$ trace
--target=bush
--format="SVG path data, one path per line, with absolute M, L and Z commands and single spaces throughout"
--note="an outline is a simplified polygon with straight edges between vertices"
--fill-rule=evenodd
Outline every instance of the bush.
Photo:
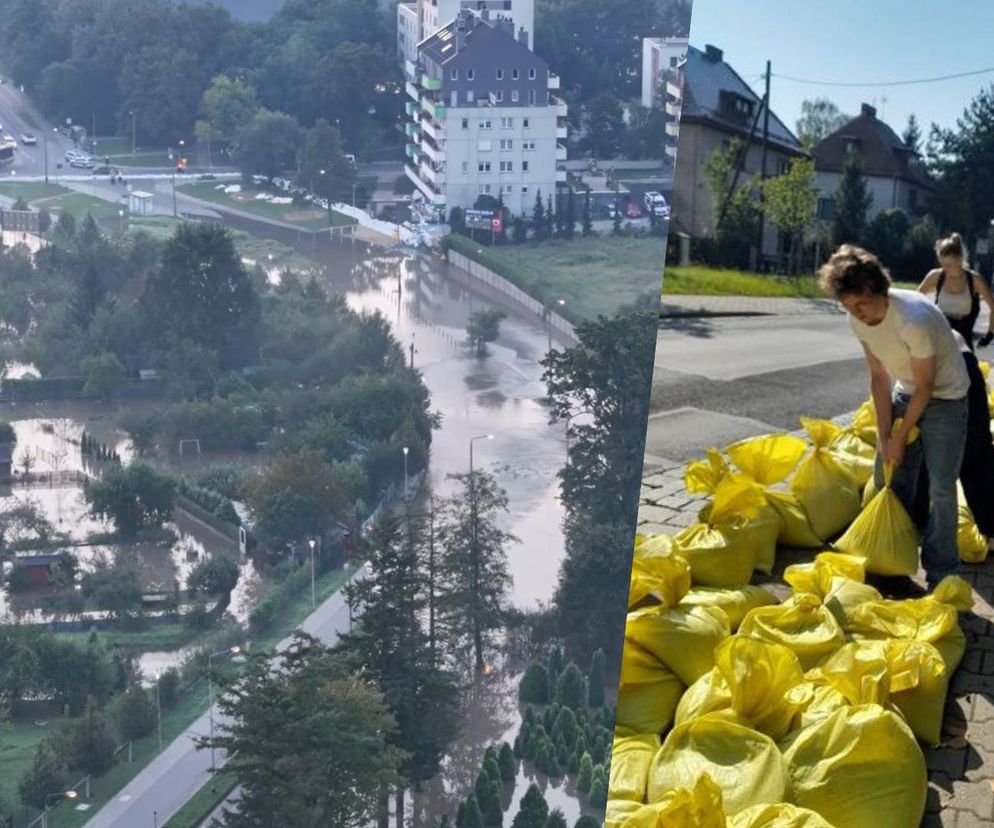
M 164 709 L 170 707 L 175 703 L 180 680 L 180 673 L 176 668 L 170 667 L 161 674 L 158 680 L 159 702 Z
M 593 761 L 590 753 L 584 753 L 580 759 L 579 768 L 579 773 L 577 781 L 577 790 L 583 793 L 589 792 L 593 777 Z
M 0 444 L 16 444 L 17 440 L 15 430 L 9 422 L 5 421 L 0 421 Z
M 601 828 L 601 822 L 595 818 L 589 815 L 581 815 L 578 819 L 573 828 Z
M 519 685 L 519 699 L 522 703 L 541 704 L 547 704 L 549 700 L 548 675 L 546 667 L 540 662 L 532 660 L 528 665 Z
M 516 776 L 516 771 L 513 752 L 510 745 L 505 741 L 501 746 L 499 754 L 498 762 L 501 780 L 506 783 L 514 783 Z
M 588 796 L 590 803 L 596 806 L 602 806 L 606 804 L 608 796 L 607 774 L 603 766 L 598 765 L 594 770 Z
M 603 649 L 597 649 L 593 654 L 588 679 L 588 706 L 595 708 L 603 706 L 605 702 L 605 655 Z
M 117 700 L 115 714 L 117 730 L 124 741 L 139 739 L 151 732 L 157 725 L 157 713 L 156 708 L 147 691 L 138 684 L 134 684 Z
M 574 663 L 570 662 L 563 671 L 557 683 L 556 692 L 556 703 L 577 711 L 585 707 L 587 700 L 587 691 L 585 678 L 580 670 Z
M 48 793 L 64 790 L 69 783 L 67 767 L 47 739 L 38 743 L 31 766 L 21 779 L 18 788 L 19 797 L 25 805 L 41 810 L 46 806 Z
M 221 552 L 209 554 L 200 560 L 192 571 L 188 581 L 188 587 L 192 590 L 202 591 L 212 596 L 229 595 L 237 584 L 239 577 L 239 564 L 233 555 Z

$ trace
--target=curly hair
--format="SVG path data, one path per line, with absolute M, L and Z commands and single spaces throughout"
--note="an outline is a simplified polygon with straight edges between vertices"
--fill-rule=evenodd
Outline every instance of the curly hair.
M 871 294 L 883 295 L 887 293 L 891 284 L 890 276 L 877 257 L 868 251 L 855 245 L 846 244 L 839 247 L 826 263 L 819 269 L 819 284 L 824 292 L 835 299 L 839 299 L 844 295 L 862 294 L 868 290 Z

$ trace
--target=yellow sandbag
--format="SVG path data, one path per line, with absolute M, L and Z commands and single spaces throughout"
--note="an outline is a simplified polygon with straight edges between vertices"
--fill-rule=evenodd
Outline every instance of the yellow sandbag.
M 609 799 L 606 806 L 604 824 L 604 828 L 621 828 L 628 818 L 645 806 L 640 803 L 634 802 L 630 800 L 615 800 Z
M 658 733 L 652 733 L 625 737 L 614 736 L 611 758 L 608 794 L 608 799 L 627 799 L 641 803 L 645 800 L 649 770 L 651 763 L 661 744 Z
M 665 792 L 657 802 L 642 806 L 633 812 L 620 824 L 626 828 L 726 828 L 726 819 L 721 790 L 707 774 L 702 774 L 690 788 L 681 788 Z
M 797 497 L 792 493 L 773 490 L 767 490 L 766 495 L 768 503 L 779 515 L 782 525 L 778 539 L 780 544 L 797 548 L 819 548 L 825 545 L 815 533 L 806 512 Z
M 750 807 L 728 820 L 726 828 L 832 828 L 834 827 L 816 812 L 787 803 L 763 804 Z
M 762 494 L 753 483 L 741 477 L 730 475 L 721 481 L 716 488 L 708 523 L 698 523 L 683 530 L 673 538 L 676 549 L 690 563 L 692 582 L 696 585 L 726 588 L 743 586 L 748 583 L 755 567 L 757 555 L 753 536 L 749 532 L 748 523 L 764 504 Z
M 805 674 L 805 681 L 793 688 L 787 695 L 787 700 L 798 708 L 789 732 L 794 733 L 826 718 L 838 709 L 850 706 L 850 701 L 841 693 L 828 683 L 818 667 Z
M 667 667 L 635 643 L 626 640 L 623 651 L 616 716 L 616 726 L 637 733 L 661 733 L 670 727 L 678 704 L 687 686 Z
M 855 518 L 859 511 L 859 488 L 855 480 L 827 448 L 840 432 L 839 427 L 829 421 L 802 418 L 802 423 L 813 444 L 813 451 L 801 464 L 791 484 L 791 491 L 797 498 L 807 515 L 814 533 L 822 540 L 827 540 L 840 532 Z
M 969 584 L 954 575 L 943 580 L 931 595 L 917 599 L 869 601 L 851 610 L 846 631 L 856 638 L 887 639 L 901 639 L 926 642 L 935 646 L 942 656 L 948 673 L 952 674 L 962 659 L 966 645 L 965 635 L 958 622 L 958 611 L 966 611 L 972 608 L 972 592 Z
M 684 474 L 684 481 L 687 492 L 691 494 L 706 494 L 713 495 L 716 491 L 719 484 L 729 475 L 730 471 L 728 464 L 717 449 L 708 449 L 704 460 L 693 461 L 687 464 Z
M 922 752 L 908 726 L 899 715 L 874 704 L 839 709 L 824 719 L 796 733 L 784 751 L 790 778 L 790 798 L 793 803 L 817 812 L 836 828 L 872 828 L 876 826 L 918 826 L 923 817 L 927 786 L 926 766 Z
M 792 596 L 780 605 L 758 608 L 749 612 L 740 626 L 738 634 L 785 646 L 795 654 L 804 670 L 814 667 L 844 643 L 843 632 L 830 610 L 823 606 L 817 596 L 807 593 Z
M 696 717 L 725 709 L 732 710 L 740 722 L 777 740 L 786 734 L 800 705 L 787 700 L 785 695 L 804 679 L 797 657 L 785 647 L 742 636 L 733 636 L 722 642 L 715 651 L 716 668 L 688 689 L 677 709 L 676 725 Z
M 851 426 L 851 429 L 865 442 L 875 447 L 877 443 L 877 427 L 875 407 L 871 396 L 855 412 Z
M 680 680 L 689 685 L 714 666 L 714 649 L 730 632 L 727 615 L 718 607 L 692 607 L 686 610 L 657 607 L 647 607 L 628 613 L 624 639 L 635 643 L 671 670 Z
M 647 796 L 650 802 L 659 800 L 668 791 L 691 786 L 704 773 L 708 774 L 721 790 L 726 813 L 733 815 L 756 803 L 775 803 L 783 801 L 787 785 L 786 771 L 780 750 L 768 736 L 729 719 L 719 713 L 711 713 L 675 727 L 669 734 L 653 761 L 650 771 Z
M 872 442 L 864 439 L 862 427 L 854 422 L 851 426 L 841 428 L 840 432 L 830 445 L 829 449 L 837 460 L 846 468 L 856 481 L 859 486 L 864 486 L 873 474 L 875 458 L 875 426 Z
M 982 563 L 986 560 L 988 553 L 987 540 L 978 527 L 963 494 L 962 488 L 958 485 L 958 510 L 957 547 L 960 560 L 967 563 Z
M 865 510 L 874 497 L 879 491 L 876 485 L 874 477 L 871 477 L 867 482 L 862 494 L 861 503 L 861 509 Z
M 777 598 L 763 587 L 752 585 L 748 585 L 735 589 L 723 589 L 711 587 L 692 587 L 681 600 L 678 607 L 684 609 L 696 606 L 718 606 L 727 614 L 731 632 L 737 630 L 744 616 L 753 608 L 771 605 L 778 603 Z
M 834 544 L 836 549 L 845 553 L 866 557 L 866 571 L 891 576 L 916 574 L 918 570 L 918 554 L 919 534 L 900 500 L 890 487 L 894 469 L 886 467 L 884 477 L 884 488 L 875 495 L 867 507 L 862 511 L 849 528 Z
M 629 608 L 650 597 L 668 608 L 677 605 L 689 589 L 691 580 L 689 562 L 675 550 L 670 536 L 664 535 L 648 536 L 636 535 L 629 598 Z
M 864 558 L 839 553 L 824 552 L 819 554 L 812 563 L 792 565 L 785 570 L 784 578 L 792 587 L 795 593 L 809 593 L 817 596 L 844 629 L 851 609 L 867 601 L 880 600 L 882 596 L 876 589 L 864 583 Z

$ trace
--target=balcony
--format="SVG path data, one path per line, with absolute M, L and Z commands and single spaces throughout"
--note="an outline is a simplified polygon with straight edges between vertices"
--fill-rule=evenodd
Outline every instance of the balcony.
M 554 107 L 555 113 L 557 117 L 564 118 L 568 116 L 568 106 L 563 100 L 553 95 L 550 95 L 550 106 Z
M 435 119 L 440 121 L 446 117 L 446 108 L 440 104 L 427 99 L 421 101 L 422 109 Z
M 556 157 L 557 161 L 563 161 L 567 160 L 567 148 L 563 145 L 557 143 L 556 150 Z
M 428 118 L 424 118 L 420 124 L 423 135 L 427 136 L 437 143 L 440 143 L 444 138 L 444 129 L 442 125 Z
M 677 100 L 673 100 L 671 101 L 667 101 L 664 108 L 667 115 L 675 118 L 679 118 L 681 110 L 681 103 Z
M 417 86 L 412 81 L 407 81 L 405 84 L 405 88 L 407 95 L 415 101 L 420 100 L 421 94 Z
M 420 128 L 418 123 L 414 122 L 408 122 L 405 126 L 405 134 L 416 142 L 420 140 Z
M 405 111 L 408 117 L 413 117 L 419 111 L 419 107 L 417 102 L 412 101 L 407 101 L 405 104 Z
M 407 157 L 415 160 L 419 157 L 420 153 L 420 149 L 418 145 L 409 142 L 406 146 L 405 150 Z
M 557 183 L 566 183 L 568 174 L 566 169 L 557 169 L 556 174 L 556 179 L 555 179 Z
M 556 130 L 556 139 L 566 139 L 568 136 L 568 128 L 564 126 L 559 126 Z
M 666 86 L 666 92 L 669 97 L 679 99 L 682 97 L 682 86 L 671 81 L 667 81 Z
M 427 74 L 423 74 L 421 81 L 421 85 L 425 90 L 432 91 L 440 91 L 442 88 L 442 79 L 430 78 Z
M 426 164 L 422 163 L 419 168 L 419 177 L 433 185 L 437 189 L 444 185 L 445 181 L 445 176 L 444 172 L 438 171 Z
M 410 61 L 404 61 L 405 80 L 413 82 L 417 80 L 417 68 L 414 62 Z
M 446 198 L 444 194 L 434 188 L 432 184 L 421 177 L 416 169 L 409 164 L 405 164 L 405 172 L 407 176 L 414 184 L 432 203 L 435 207 L 444 207 L 446 202 Z
M 547 88 L 550 90 L 556 90 L 560 89 L 560 77 L 554 73 L 550 71 L 548 74 L 548 83 Z
M 666 123 L 664 128 L 667 135 L 673 138 L 677 138 L 679 135 L 679 130 L 680 126 L 679 121 L 672 121 Z
M 429 141 L 422 141 L 421 145 L 421 152 L 430 159 L 434 164 L 443 163 L 445 160 L 445 152 L 437 147 Z
M 665 145 L 664 150 L 665 154 L 671 159 L 675 160 L 677 156 L 677 145 Z

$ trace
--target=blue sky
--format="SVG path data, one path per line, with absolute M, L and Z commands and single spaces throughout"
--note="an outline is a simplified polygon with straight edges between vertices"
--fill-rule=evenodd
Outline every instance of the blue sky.
M 931 121 L 950 128 L 977 92 L 994 82 L 994 71 L 966 78 L 906 86 L 846 88 L 794 82 L 776 75 L 831 82 L 879 82 L 933 77 L 994 67 L 994 3 L 989 0 L 838 0 L 828 3 L 793 0 L 693 0 L 690 43 L 701 49 L 708 43 L 723 49 L 726 60 L 761 96 L 766 59 L 772 60 L 771 106 L 792 130 L 804 99 L 827 96 L 846 114 L 858 114 L 862 102 L 875 103 L 879 116 L 900 134 L 913 111 L 926 134 Z

